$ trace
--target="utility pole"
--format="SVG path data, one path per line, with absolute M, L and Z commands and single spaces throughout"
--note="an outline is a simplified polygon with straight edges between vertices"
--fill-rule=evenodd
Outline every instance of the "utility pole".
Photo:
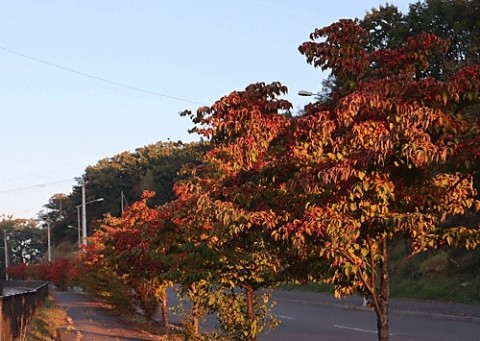
M 4 241 L 5 259 L 5 279 L 8 280 L 9 280 L 8 271 L 8 251 L 7 246 L 8 248 L 7 241 L 7 233 L 5 228 L 4 231 Z
M 91 203 L 103 201 L 105 199 L 101 198 L 100 198 L 86 202 L 85 199 L 85 191 L 84 182 L 82 182 L 82 204 L 76 206 L 77 211 L 78 223 L 79 248 L 81 248 L 81 245 L 86 245 L 87 243 L 87 229 L 86 210 L 86 206 Z M 82 239 L 80 243 L 80 240 L 80 224 L 82 227 Z M 80 212 L 79 210 L 81 206 L 82 208 L 82 220 L 80 217 Z
M 87 245 L 87 228 L 86 221 L 87 223 L 86 214 L 86 202 L 85 185 L 85 181 L 82 177 L 82 245 Z
M 125 195 L 122 189 L 121 194 L 121 214 L 122 214 L 125 208 L 125 206 L 128 206 L 128 203 Z
M 78 241 L 78 245 L 79 251 L 81 248 L 82 241 L 81 238 L 81 220 L 79 206 L 76 207 L 77 211 L 77 223 Z
M 47 239 L 48 257 L 48 262 L 51 263 L 51 227 L 49 219 L 47 222 Z

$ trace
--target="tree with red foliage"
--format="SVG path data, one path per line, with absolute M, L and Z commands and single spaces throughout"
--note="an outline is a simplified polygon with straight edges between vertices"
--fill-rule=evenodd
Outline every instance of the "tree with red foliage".
M 195 266 L 202 275 L 196 279 L 210 290 L 204 297 L 206 308 L 218 314 L 220 327 L 225 337 L 254 340 L 266 325 L 276 325 L 275 319 L 271 320 L 268 313 L 267 297 L 258 295 L 259 288 L 267 288 L 284 280 L 287 270 L 283 261 L 290 253 L 285 243 L 273 239 L 266 227 L 275 226 L 275 211 L 281 211 L 292 204 L 281 187 L 288 175 L 283 166 L 280 174 L 268 170 L 277 165 L 277 154 L 285 150 L 284 141 L 278 134 L 288 126 L 291 103 L 280 98 L 287 90 L 279 83 L 266 84 L 259 83 L 250 85 L 243 91 L 235 91 L 217 101 L 210 107 L 201 107 L 191 118 L 196 125 L 193 130 L 211 141 L 211 148 L 206 154 L 201 165 L 192 169 L 190 178 L 176 184 L 177 201 L 182 209 L 177 212 L 174 221 L 188 232 L 195 253 L 187 270 Z M 241 292 L 233 289 L 240 288 Z
M 328 101 L 307 106 L 302 116 L 289 118 L 281 113 L 290 105 L 274 98 L 287 90 L 280 85 L 253 84 L 243 92 L 234 92 L 218 101 L 210 108 L 200 108 L 193 120 L 197 125 L 194 130 L 211 140 L 212 150 L 207 155 L 209 168 L 179 194 L 180 199 L 196 197 L 197 203 L 186 224 L 195 223 L 217 239 L 232 234 L 245 240 L 268 240 L 268 233 L 276 240 L 290 243 L 300 260 L 328 265 L 327 273 L 307 272 L 305 278 L 324 279 L 334 284 L 337 296 L 358 293 L 369 296 L 376 314 L 379 340 L 389 340 L 388 311 L 390 295 L 389 256 L 392 245 L 402 237 L 410 242 L 412 254 L 446 245 L 474 249 L 480 242 L 479 230 L 445 225 L 448 218 L 480 207 L 472 183 L 472 162 L 478 162 L 480 140 L 479 136 L 480 66 L 469 66 L 442 80 L 433 79 L 424 72 L 433 56 L 445 53 L 448 43 L 428 33 L 409 38 L 399 49 L 370 51 L 367 47 L 368 33 L 352 20 L 342 20 L 311 34 L 311 40 L 301 45 L 300 50 L 311 64 L 322 69 L 330 68 L 343 85 Z M 288 267 L 288 258 L 283 258 L 282 267 Z
M 480 241 L 479 231 L 460 227 L 443 227 L 448 217 L 464 213 L 469 209 L 480 209 L 480 204 L 475 199 L 471 170 L 464 161 L 467 154 L 471 160 L 479 159 L 479 133 L 480 66 L 466 67 L 447 79 L 442 81 L 423 75 L 431 56 L 445 53 L 448 46 L 446 42 L 430 34 L 422 34 L 410 38 L 399 49 L 370 51 L 366 47 L 368 33 L 351 20 L 343 20 L 311 33 L 311 41 L 300 45 L 300 51 L 313 66 L 332 69 L 333 74 L 350 86 L 342 89 L 342 93 L 333 93 L 332 100 L 325 104 L 313 105 L 307 108 L 305 115 L 294 120 L 297 130 L 291 145 L 290 153 L 298 171 L 295 178 L 303 180 L 291 182 L 292 195 L 308 197 L 303 214 L 287 222 L 275 233 L 280 238 L 292 241 L 294 246 L 309 249 L 330 263 L 329 281 L 335 284 L 337 296 L 357 292 L 370 297 L 376 314 L 379 340 L 388 340 L 389 272 L 389 254 L 391 245 L 402 236 L 411 242 L 411 252 L 415 253 L 447 244 L 475 249 Z
M 159 216 L 159 211 L 148 206 L 148 201 L 156 194 L 151 191 L 144 191 L 141 200 L 134 203 L 125 210 L 120 218 L 108 216 L 103 220 L 100 230 L 96 232 L 93 238 L 96 245 L 102 245 L 93 252 L 94 257 L 101 257 L 130 288 L 134 290 L 136 299 L 147 318 L 151 319 L 156 311 L 160 302 L 164 326 L 168 327 L 167 304 L 166 288 L 170 286 L 172 282 L 164 277 L 169 265 L 165 263 L 167 250 L 169 246 L 169 239 L 165 225 Z
M 50 265 L 49 272 L 49 276 L 51 283 L 61 290 L 66 290 L 67 288 L 72 286 L 72 271 L 74 267 L 75 261 L 71 259 L 61 258 L 56 258 Z

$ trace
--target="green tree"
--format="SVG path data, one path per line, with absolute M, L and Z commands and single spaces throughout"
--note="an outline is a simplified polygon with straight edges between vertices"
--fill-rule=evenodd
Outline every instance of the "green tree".
M 126 152 L 99 161 L 96 165 L 87 167 L 85 177 L 89 193 L 93 193 L 98 197 L 104 198 L 101 212 L 108 212 L 115 216 L 120 216 L 121 198 L 122 192 L 128 204 L 138 200 L 144 190 L 152 190 L 159 194 L 152 201 L 152 205 L 157 206 L 173 199 L 172 185 L 178 178 L 178 172 L 184 163 L 193 162 L 203 147 L 198 143 L 184 144 L 180 142 L 158 142 L 153 144 L 136 149 L 134 153 Z
M 480 25 L 477 19 L 480 14 L 480 8 L 478 1 L 436 0 L 426 0 L 410 4 L 408 13 L 401 13 L 396 5 L 388 4 L 371 9 L 358 23 L 369 33 L 364 40 L 358 42 L 370 52 L 382 50 L 392 50 L 400 48 L 410 37 L 414 37 L 423 32 L 433 34 L 449 42 L 447 52 L 443 54 L 433 54 L 427 57 L 429 65 L 421 70 L 416 70 L 418 77 L 424 77 L 431 76 L 438 79 L 445 79 L 451 76 L 459 69 L 468 65 L 476 65 L 480 63 Z M 343 92 L 343 96 L 356 89 L 350 81 L 340 74 L 332 71 L 327 80 L 323 82 L 323 91 L 327 94 Z M 375 69 L 375 65 L 370 65 Z
M 480 7 L 477 1 L 435 0 L 427 1 L 419 1 L 410 5 L 408 13 L 403 14 L 393 5 L 381 6 L 377 9 L 373 9 L 361 20 L 360 25 L 369 31 L 368 47 L 372 50 L 385 49 L 395 49 L 401 47 L 408 38 L 424 32 L 434 34 L 450 43 L 446 54 L 431 56 L 429 67 L 422 71 L 428 75 L 443 79 L 450 76 L 462 66 L 480 64 L 480 24 L 477 19 L 480 14 Z
M 7 244 L 9 260 L 9 264 L 15 264 L 24 263 L 27 264 L 40 262 L 47 249 L 46 239 L 47 240 L 46 230 L 39 228 L 39 222 L 33 219 L 16 219 L 8 217 L 3 217 L 0 221 L 0 238 L 2 249 L 4 244 L 4 235 L 3 231 L 6 231 L 8 240 L 7 239 Z M 4 257 L 1 257 L 2 261 L 4 265 Z
M 130 204 L 138 200 L 144 190 L 153 190 L 159 193 L 156 197 L 151 199 L 151 204 L 156 206 L 172 200 L 174 196 L 172 189 L 173 183 L 181 177 L 178 172 L 183 164 L 197 160 L 206 151 L 206 145 L 202 143 L 159 142 L 136 149 L 135 152 L 122 152 L 112 157 L 103 159 L 93 166 L 88 166 L 83 177 L 77 180 L 77 184 L 69 195 L 57 194 L 51 197 L 44 210 L 39 214 L 45 225 L 49 221 L 52 228 L 52 243 L 56 245 L 66 240 L 73 244 L 77 242 L 77 227 L 79 223 L 78 215 L 82 202 L 82 181 L 85 181 L 86 195 L 87 203 L 103 197 L 103 202 L 96 202 L 88 205 L 86 210 L 88 231 L 89 236 L 98 226 L 98 221 L 107 213 L 113 216 L 120 216 L 121 207 L 125 208 Z

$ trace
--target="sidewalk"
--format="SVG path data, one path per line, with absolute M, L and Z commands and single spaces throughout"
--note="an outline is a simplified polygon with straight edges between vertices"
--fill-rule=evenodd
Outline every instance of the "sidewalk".
M 165 336 L 153 335 L 141 330 L 132 322 L 120 316 L 113 315 L 104 304 L 100 303 L 96 300 L 81 292 L 75 291 L 54 291 L 53 294 L 55 298 L 56 305 L 64 309 L 72 320 L 73 330 L 65 328 L 61 335 L 61 341 L 77 341 L 81 340 L 88 341 L 137 341 L 170 340 Z

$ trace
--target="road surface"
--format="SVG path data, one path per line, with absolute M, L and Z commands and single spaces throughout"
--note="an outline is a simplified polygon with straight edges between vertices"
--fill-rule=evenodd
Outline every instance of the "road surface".
M 331 294 L 274 290 L 271 295 L 277 303 L 272 312 L 281 320 L 281 325 L 272 331 L 267 330 L 257 339 L 261 341 L 298 341 L 329 340 L 344 341 L 357 340 L 362 341 L 377 340 L 375 313 L 362 307 L 362 299 L 358 297 L 350 297 L 336 301 Z M 450 341 L 454 340 L 467 341 L 480 340 L 480 305 L 451 304 L 432 301 L 404 300 L 392 299 L 390 318 L 391 341 Z M 162 337 L 145 334 L 126 325 L 124 321 L 107 313 L 102 305 L 84 294 L 73 292 L 55 292 L 57 304 L 65 309 L 72 319 L 75 327 L 75 332 L 62 340 L 66 341 L 81 340 L 158 340 Z M 203 331 L 214 329 L 215 318 L 211 315 L 202 326 Z M 180 317 L 171 315 L 172 322 L 179 322 Z M 176 300 L 172 298 L 169 306 L 174 305 Z
M 362 299 L 358 297 L 349 297 L 338 301 L 330 294 L 274 290 L 271 295 L 277 303 L 272 311 L 281 321 L 281 325 L 272 331 L 267 330 L 259 337 L 259 341 L 291 341 L 334 340 L 338 341 L 363 340 L 377 340 L 376 321 L 376 316 L 374 312 L 362 307 Z M 391 341 L 450 341 L 454 340 L 469 341 L 475 341 L 480 340 L 480 306 L 426 301 L 393 299 L 391 304 L 390 321 Z M 203 330 L 213 329 L 216 321 L 211 315 L 202 325 Z M 172 321 L 178 321 L 178 317 L 172 316 Z M 171 305 L 176 300 L 172 298 Z
M 273 331 L 267 331 L 258 339 L 263 341 L 304 340 L 377 340 L 376 317 L 375 313 L 366 309 L 361 306 L 362 298 L 354 297 L 339 301 L 335 301 L 330 295 L 296 292 L 274 291 L 272 295 L 278 301 L 273 311 L 282 321 L 281 325 Z M 454 305 L 436 302 L 427 302 L 408 300 L 393 300 L 391 307 L 390 320 L 391 341 L 411 340 L 424 341 L 480 340 L 480 306 L 462 305 Z

